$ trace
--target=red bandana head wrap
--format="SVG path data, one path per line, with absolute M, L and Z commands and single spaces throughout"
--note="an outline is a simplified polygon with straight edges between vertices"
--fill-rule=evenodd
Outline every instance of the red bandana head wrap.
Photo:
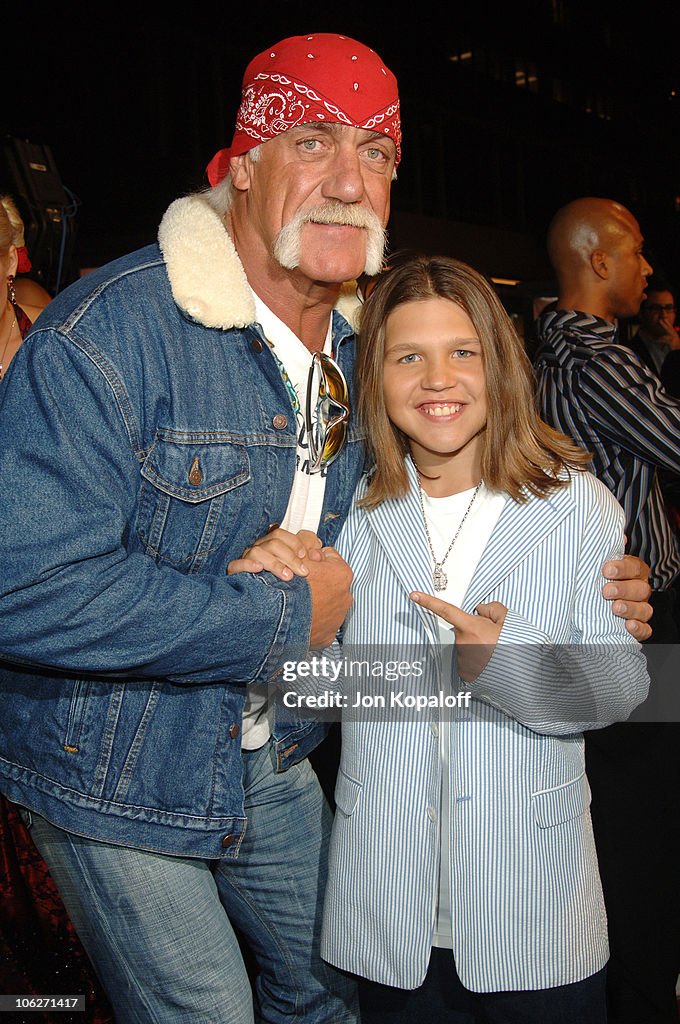
M 373 50 L 345 36 L 324 33 L 287 38 L 254 58 L 246 68 L 242 86 L 242 97 L 231 147 L 218 151 L 207 167 L 208 180 L 213 187 L 229 173 L 229 158 L 242 154 L 296 126 L 315 121 L 337 123 L 375 131 L 390 137 L 396 144 L 396 165 L 401 157 L 400 111 L 396 79 Z

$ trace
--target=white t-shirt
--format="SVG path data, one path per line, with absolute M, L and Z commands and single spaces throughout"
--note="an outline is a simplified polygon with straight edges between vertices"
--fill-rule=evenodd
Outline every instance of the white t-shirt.
M 443 568 L 447 578 L 447 589 L 437 592 L 437 596 L 460 608 L 476 568 L 507 500 L 507 495 L 489 491 L 483 483 Z M 442 782 L 440 820 L 440 866 L 438 898 L 433 946 L 452 948 L 452 934 L 450 862 L 447 838 L 450 827 L 450 792 L 449 779 L 451 752 L 451 722 L 442 720 L 440 724 L 440 749 Z M 423 493 L 423 503 L 433 547 L 438 560 L 445 553 L 471 500 L 474 488 L 447 497 L 431 498 Z M 454 634 L 449 623 L 439 618 L 441 643 L 448 645 L 454 643 Z
M 296 406 L 297 434 L 296 469 L 286 512 L 281 527 L 293 533 L 303 529 L 317 533 L 324 499 L 326 470 L 311 474 L 308 470 L 308 454 L 305 425 L 308 378 L 313 355 L 287 326 L 253 293 L 257 320 L 281 368 L 284 381 L 297 398 L 296 403 L 291 393 L 291 404 Z M 242 722 L 242 749 L 258 749 L 270 738 L 272 723 L 272 711 L 267 700 L 267 684 L 249 686 Z M 323 351 L 330 354 L 332 338 L 332 318 L 329 316 L 329 324 Z

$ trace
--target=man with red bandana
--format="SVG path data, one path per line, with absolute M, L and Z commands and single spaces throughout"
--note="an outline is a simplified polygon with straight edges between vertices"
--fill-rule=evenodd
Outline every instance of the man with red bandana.
M 354 287 L 343 291 L 342 282 L 380 271 L 392 178 L 400 158 L 401 137 L 396 79 L 372 50 L 345 36 L 319 34 L 286 39 L 258 55 L 246 69 L 233 143 L 209 163 L 210 191 L 178 200 L 167 210 L 155 245 L 117 261 L 59 294 L 23 345 L 0 392 L 0 478 L 3 484 L 0 542 L 7 557 L 1 585 L 0 778 L 3 791 L 20 806 L 121 1022 L 324 1022 L 340 1024 L 357 1020 L 355 985 L 319 958 L 319 934 L 330 812 L 306 757 L 324 731 L 270 706 L 266 687 L 287 662 L 332 640 L 349 606 L 350 570 L 333 548 L 365 461 L 360 433 L 351 417 Z M 227 575 L 226 567 L 268 530 L 279 528 L 321 539 L 302 576 L 262 573 Z M 628 615 L 646 619 L 646 586 L 637 561 L 619 565 L 618 594 Z M 250 973 L 245 968 L 240 944 L 249 948 Z

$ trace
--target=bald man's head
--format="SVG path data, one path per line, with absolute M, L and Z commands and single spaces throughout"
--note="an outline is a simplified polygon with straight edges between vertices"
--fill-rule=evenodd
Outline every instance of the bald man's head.
M 592 252 L 598 248 L 611 249 L 621 242 L 631 230 L 639 229 L 637 222 L 630 212 L 620 204 L 610 199 L 584 197 L 571 202 L 559 210 L 551 222 L 548 232 L 548 250 L 550 259 L 556 273 L 570 272 L 589 262 Z
M 636 315 L 644 296 L 645 280 L 652 270 L 642 254 L 643 239 L 637 221 L 625 207 L 611 199 L 584 197 L 571 202 L 559 210 L 551 222 L 548 232 L 548 253 L 559 283 L 561 305 L 569 304 L 569 308 L 575 308 L 611 319 Z

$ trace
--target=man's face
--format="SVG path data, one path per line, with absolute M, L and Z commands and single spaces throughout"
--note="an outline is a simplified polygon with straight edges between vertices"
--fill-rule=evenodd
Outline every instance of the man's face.
M 652 272 L 652 268 L 643 255 L 643 240 L 638 223 L 632 215 L 627 213 L 620 221 L 614 242 L 608 252 L 609 262 L 609 298 L 612 315 L 618 318 L 630 317 L 636 315 L 645 296 L 646 279 Z
M 247 191 L 246 225 L 249 236 L 269 257 L 289 269 L 296 269 L 309 280 L 327 283 L 339 283 L 356 278 L 367 268 L 367 252 L 374 250 L 368 271 L 378 273 L 382 257 L 383 231 L 389 216 L 390 187 L 394 169 L 396 147 L 391 139 L 367 130 L 343 125 L 314 123 L 291 129 L 260 147 L 260 157 L 255 163 L 242 156 L 232 161 L 232 179 L 236 190 Z M 331 223 L 315 223 L 310 217 Z M 239 249 L 239 233 L 237 228 L 236 239 Z
M 639 317 L 641 326 L 649 337 L 661 338 L 665 336 L 675 323 L 675 305 L 672 293 L 666 290 L 649 291 L 645 301 L 640 310 Z

